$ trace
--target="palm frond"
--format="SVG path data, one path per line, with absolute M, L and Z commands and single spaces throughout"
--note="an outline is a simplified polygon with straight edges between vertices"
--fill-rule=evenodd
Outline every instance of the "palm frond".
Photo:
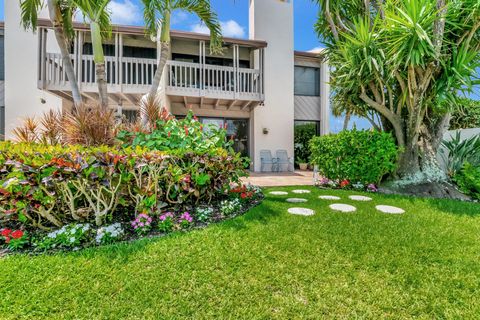
M 20 0 L 21 16 L 21 22 L 24 29 L 30 29 L 35 31 L 37 27 L 38 13 L 43 7 L 43 0 Z

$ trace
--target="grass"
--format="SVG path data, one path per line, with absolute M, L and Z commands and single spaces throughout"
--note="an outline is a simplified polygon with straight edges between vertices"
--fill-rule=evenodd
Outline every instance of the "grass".
M 34 257 L 12 256 L 0 260 L 0 318 L 71 319 L 133 319 L 228 318 L 232 319 L 355 318 L 385 318 L 396 319 L 419 318 L 477 318 L 480 313 L 480 210 L 479 204 L 373 195 L 374 202 L 360 203 L 346 199 L 350 192 L 311 189 L 311 194 L 297 196 L 309 198 L 309 203 L 294 205 L 315 209 L 316 215 L 311 217 L 291 216 L 286 211 L 291 205 L 284 202 L 285 197 L 268 195 L 265 201 L 244 216 L 194 232 L 87 250 L 79 252 Z M 332 212 L 328 207 L 329 202 L 316 198 L 321 194 L 342 195 L 342 202 L 356 205 L 359 211 L 349 214 Z M 380 214 L 373 209 L 376 204 L 387 204 L 402 207 L 407 213 L 400 216 Z M 274 188 L 287 191 L 293 188 Z

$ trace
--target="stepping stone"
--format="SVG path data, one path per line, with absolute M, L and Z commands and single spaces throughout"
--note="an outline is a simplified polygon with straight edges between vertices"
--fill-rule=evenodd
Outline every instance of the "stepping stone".
M 351 195 L 350 197 L 349 195 L 349 199 L 356 201 L 371 201 L 372 199 L 372 198 L 364 196 L 356 195 Z
M 327 200 L 340 200 L 341 198 L 337 196 L 323 195 L 325 196 L 321 196 L 317 197 L 320 199 Z
M 295 215 L 310 216 L 314 215 L 315 213 L 313 210 L 305 208 L 289 208 L 288 211 L 291 214 Z
M 357 209 L 353 206 L 345 204 L 333 204 L 329 206 L 332 210 L 338 211 L 346 213 L 355 212 Z
M 292 190 L 293 193 L 298 194 L 304 194 L 311 193 L 311 191 L 307 190 Z
M 401 214 L 405 213 L 405 210 L 402 209 L 397 207 L 384 205 L 379 205 L 375 207 L 377 210 L 383 213 L 390 214 Z
M 308 201 L 307 199 L 301 198 L 288 198 L 286 201 L 290 203 L 304 203 Z
M 280 191 L 271 191 L 273 192 L 269 192 L 269 194 L 274 195 L 288 195 L 288 192 Z

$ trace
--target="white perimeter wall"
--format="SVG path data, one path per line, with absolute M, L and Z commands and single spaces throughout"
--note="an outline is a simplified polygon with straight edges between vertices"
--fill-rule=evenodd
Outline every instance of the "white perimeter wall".
M 268 44 L 265 53 L 264 65 L 265 105 L 257 107 L 252 111 L 251 120 L 251 154 L 254 161 L 254 171 L 260 171 L 260 150 L 265 149 L 271 150 L 273 155 L 277 149 L 286 149 L 290 157 L 293 157 L 294 123 L 294 36 L 293 13 L 293 1 L 267 0 L 250 0 L 250 17 L 249 21 L 250 39 L 265 40 Z M 269 130 L 268 134 L 263 133 L 264 128 Z M 256 65 L 259 59 L 256 57 Z
M 20 124 L 25 117 L 40 115 L 51 108 L 61 108 L 63 102 L 59 98 L 37 89 L 38 47 L 38 37 L 30 31 L 24 31 L 20 23 L 20 12 L 19 1 L 10 0 L 5 2 L 5 116 L 5 132 L 7 140 L 13 138 L 11 131 Z M 55 48 L 56 43 L 53 33 L 48 34 L 49 52 L 57 52 L 59 48 Z M 48 17 L 47 12 L 45 10 L 40 16 L 44 18 Z M 46 103 L 42 104 L 40 99 L 45 99 Z

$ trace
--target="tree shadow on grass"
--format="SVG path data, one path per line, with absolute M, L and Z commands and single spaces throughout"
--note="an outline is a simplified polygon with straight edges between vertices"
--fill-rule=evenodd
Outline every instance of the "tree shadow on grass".
M 479 217 L 480 215 L 480 204 L 478 203 L 462 201 L 445 199 L 423 199 L 429 206 L 445 213 L 462 216 Z

